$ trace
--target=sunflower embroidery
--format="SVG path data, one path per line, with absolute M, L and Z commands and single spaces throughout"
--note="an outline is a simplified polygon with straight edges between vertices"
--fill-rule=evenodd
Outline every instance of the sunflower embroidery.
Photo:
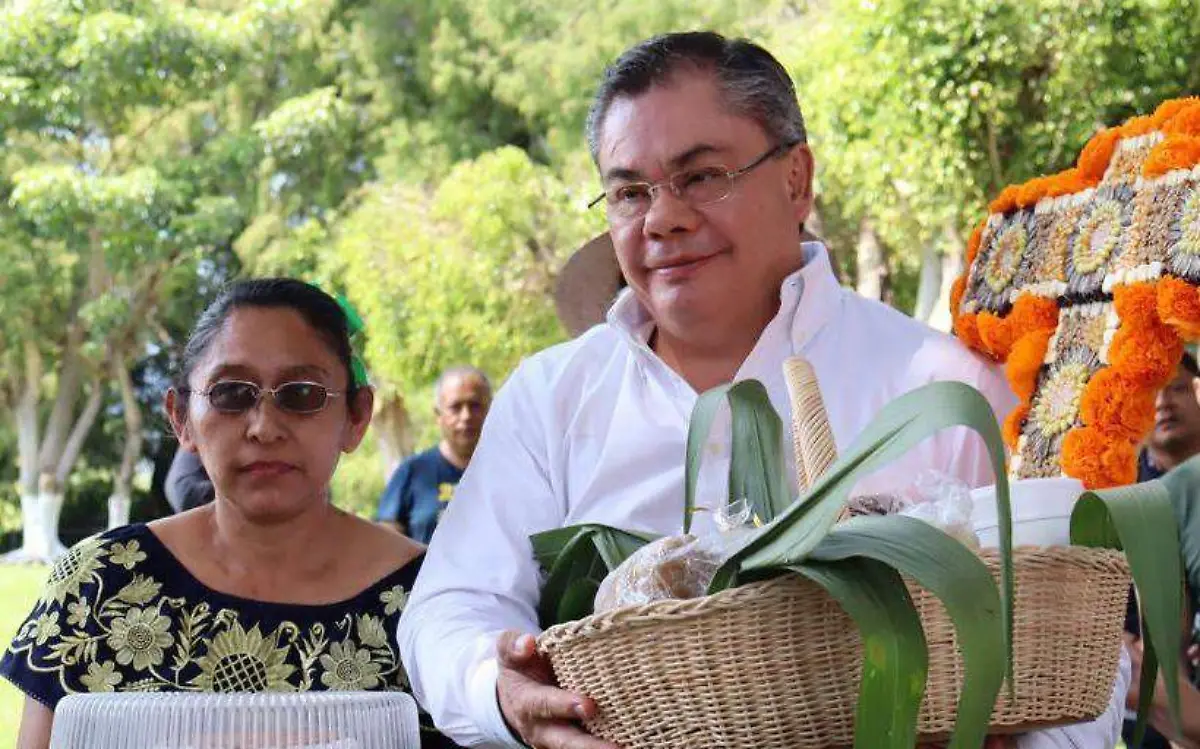
M 45 590 L 42 595 L 41 602 L 62 604 L 67 598 L 75 598 L 79 596 L 80 586 L 89 581 L 93 574 L 105 566 L 102 560 L 107 552 L 102 541 L 94 537 L 81 542 L 74 547 L 56 563 L 52 571 Z
M 143 670 L 161 664 L 165 650 L 173 644 L 174 640 L 170 632 L 170 619 L 155 608 L 135 609 L 113 621 L 107 641 L 116 654 L 117 663 L 127 666 L 131 664 L 135 670 Z
M 296 668 L 286 662 L 289 649 L 277 647 L 276 638 L 267 639 L 261 634 L 257 625 L 246 631 L 238 621 L 233 621 L 229 628 L 217 634 L 206 652 L 197 663 L 201 672 L 192 682 L 201 689 L 214 692 L 239 692 L 286 691 L 291 688 L 287 680 Z
M 379 684 L 380 665 L 372 661 L 371 653 L 366 649 L 359 649 L 349 642 L 331 644 L 329 653 L 320 656 L 320 665 L 324 670 L 321 676 L 321 683 L 332 690 L 366 690 L 376 688 Z

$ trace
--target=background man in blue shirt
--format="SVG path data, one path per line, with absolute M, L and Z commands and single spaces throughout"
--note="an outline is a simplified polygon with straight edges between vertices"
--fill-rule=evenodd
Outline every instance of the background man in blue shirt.
M 377 520 L 396 526 L 400 532 L 421 543 L 428 544 L 438 520 L 452 498 L 454 490 L 474 452 L 492 397 L 490 382 L 485 374 L 475 367 L 459 366 L 444 371 L 439 377 L 435 387 L 435 413 L 442 437 L 437 445 L 404 460 L 392 475 L 381 497 Z

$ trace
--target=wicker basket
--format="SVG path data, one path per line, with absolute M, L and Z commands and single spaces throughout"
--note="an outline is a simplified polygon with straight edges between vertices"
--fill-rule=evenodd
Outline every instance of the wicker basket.
M 550 628 L 538 640 L 539 649 L 548 655 L 561 686 L 594 697 L 600 712 L 587 726 L 592 733 L 628 749 L 675 747 L 726 749 L 823 749 L 851 744 L 863 645 L 851 618 L 818 586 L 799 576 L 787 576 L 693 600 L 663 601 L 614 611 Z M 1116 551 L 1072 547 L 1023 547 L 1014 552 L 1016 587 L 1014 641 L 1015 700 L 1009 701 L 1005 687 L 992 717 L 992 733 L 1009 733 L 1093 719 L 1106 709 L 1115 680 L 1129 580 L 1126 558 Z M 962 669 L 951 623 L 938 599 L 911 585 L 930 650 L 930 671 L 918 728 L 923 741 L 941 740 L 952 730 Z M 999 555 L 985 550 L 983 559 L 998 578 Z

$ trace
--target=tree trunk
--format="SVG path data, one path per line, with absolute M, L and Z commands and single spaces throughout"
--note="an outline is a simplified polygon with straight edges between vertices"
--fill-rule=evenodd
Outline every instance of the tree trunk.
M 401 461 L 414 450 L 414 439 L 411 421 L 403 400 L 399 395 L 380 400 L 373 422 L 373 429 L 377 438 L 385 476 L 389 478 Z
M 46 547 L 43 537 L 38 488 L 39 430 L 37 409 L 40 392 L 41 368 L 42 364 L 40 353 L 32 342 L 26 342 L 23 349 L 24 368 L 14 414 L 18 438 L 19 473 L 18 486 L 22 515 L 22 544 L 20 548 L 5 555 L 1 559 L 6 562 L 34 561 L 46 556 L 38 554 Z
M 869 218 L 863 218 L 860 223 L 856 252 L 857 288 L 858 293 L 869 298 L 879 300 L 883 299 L 888 272 L 883 246 Z
M 39 470 L 43 473 L 54 473 L 61 458 L 63 448 L 70 428 L 79 391 L 83 368 L 83 362 L 77 353 L 83 337 L 82 325 L 74 324 L 68 334 L 60 366 L 57 390 L 53 407 L 47 423 L 40 451 L 39 462 Z
M 938 302 L 942 284 L 943 261 L 935 243 L 931 241 L 925 244 L 922 248 L 917 296 L 913 313 L 913 317 L 924 322 L 928 322 Z
M 120 466 L 115 478 L 113 493 L 108 500 L 108 528 L 112 528 L 128 524 L 132 500 L 132 480 L 136 463 L 142 452 L 142 417 L 134 392 L 132 380 L 123 357 L 118 356 L 113 358 L 113 370 L 120 387 L 125 429 L 125 442 Z
M 936 303 L 927 322 L 933 327 L 944 332 L 950 331 L 952 324 L 950 305 L 950 295 L 954 282 L 963 273 L 964 266 L 965 244 L 958 230 L 950 223 L 943 228 L 943 251 L 941 257 L 942 270 L 940 288 Z

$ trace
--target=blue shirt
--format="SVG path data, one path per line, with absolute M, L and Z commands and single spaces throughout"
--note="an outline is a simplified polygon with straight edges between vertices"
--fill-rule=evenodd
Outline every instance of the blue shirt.
M 393 474 L 381 496 L 377 520 L 399 522 L 409 537 L 423 544 L 428 544 L 439 519 L 452 497 L 455 488 L 462 476 L 463 471 L 448 461 L 441 453 L 438 447 L 434 446 L 403 461 Z

